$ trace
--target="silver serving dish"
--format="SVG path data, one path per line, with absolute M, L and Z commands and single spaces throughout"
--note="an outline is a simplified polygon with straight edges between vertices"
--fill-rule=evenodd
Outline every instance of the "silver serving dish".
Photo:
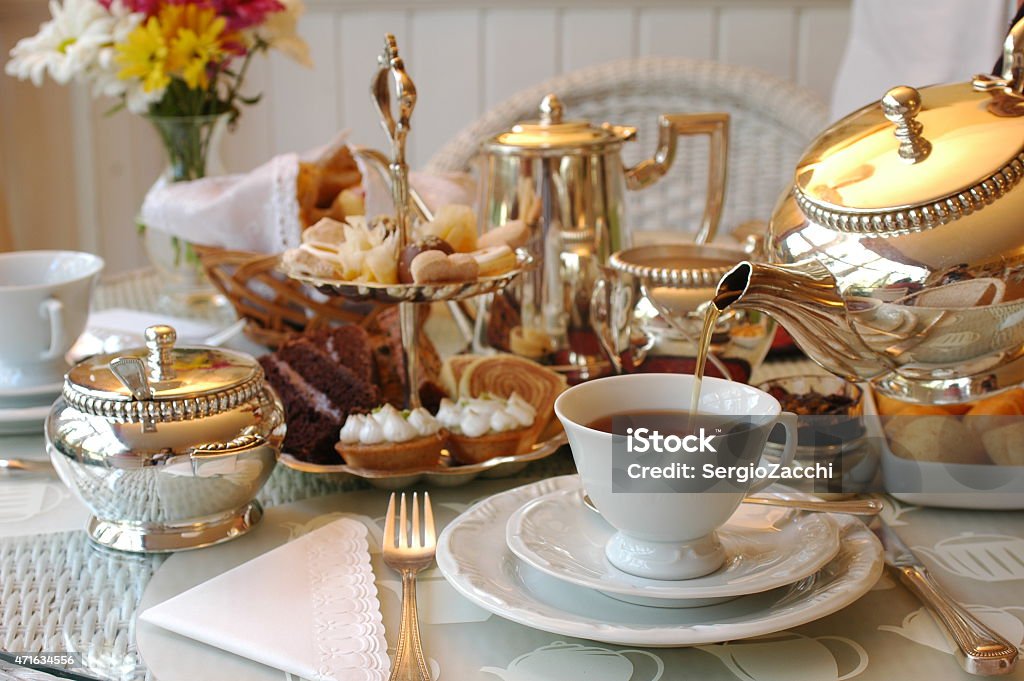
M 401 489 L 423 482 L 440 487 L 453 487 L 465 484 L 478 477 L 495 478 L 511 476 L 522 470 L 527 464 L 550 456 L 568 443 L 564 431 L 534 445 L 530 451 L 519 455 L 493 458 L 478 464 L 457 465 L 452 462 L 446 451 L 442 451 L 441 465 L 422 469 L 405 471 L 387 471 L 357 468 L 343 464 L 318 464 L 302 461 L 285 452 L 281 457 L 282 464 L 295 470 L 306 473 L 346 475 L 363 479 L 378 489 Z
M 616 252 L 609 259 L 609 268 L 618 274 L 612 284 L 620 288 L 638 283 L 641 295 L 636 296 L 634 315 L 640 325 L 654 340 L 645 361 L 657 363 L 660 358 L 670 358 L 672 370 L 692 370 L 696 360 L 706 307 L 715 294 L 717 282 L 739 262 L 750 256 L 749 252 L 737 246 L 698 244 L 689 243 L 640 246 Z M 755 311 L 730 309 L 723 312 L 715 326 L 708 357 L 710 374 L 746 382 L 763 361 L 769 350 L 776 331 L 775 322 L 767 315 Z
M 254 498 L 275 467 L 285 431 L 283 407 L 254 359 L 240 352 L 204 347 L 174 347 L 176 332 L 166 325 L 146 329 L 146 347 L 89 358 L 71 369 L 65 379 L 62 397 L 55 402 L 45 424 L 47 448 L 58 475 L 93 514 L 88 523 L 89 537 L 100 546 L 131 552 L 167 552 L 215 544 L 244 534 L 261 518 L 262 510 Z
M 383 284 L 319 278 L 300 271 L 292 271 L 282 267 L 282 272 L 289 277 L 313 287 L 326 295 L 339 296 L 352 300 L 393 304 L 398 303 L 425 303 L 453 301 L 496 292 L 503 289 L 525 271 L 533 267 L 534 259 L 529 253 L 519 250 L 517 254 L 517 267 L 499 275 L 478 278 L 471 281 L 428 284 Z

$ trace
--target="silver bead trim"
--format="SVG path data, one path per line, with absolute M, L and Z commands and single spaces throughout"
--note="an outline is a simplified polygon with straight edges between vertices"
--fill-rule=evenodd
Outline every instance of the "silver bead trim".
M 842 232 L 872 235 L 892 235 L 922 231 L 946 224 L 978 211 L 1000 198 L 1020 182 L 1024 174 L 1024 152 L 1021 152 L 1005 166 L 981 182 L 963 191 L 937 201 L 912 208 L 889 211 L 859 212 L 845 211 L 822 207 L 798 188 L 794 188 L 794 198 L 806 217 L 812 222 Z
M 263 378 L 261 374 L 238 385 L 216 393 L 193 397 L 182 397 L 162 400 L 158 399 L 142 401 L 136 400 L 118 400 L 95 396 L 80 392 L 66 380 L 63 389 L 63 396 L 68 405 L 79 411 L 123 423 L 138 423 L 146 421 L 153 423 L 181 421 L 207 417 L 233 409 L 258 397 L 263 388 Z
M 682 289 L 699 289 L 716 288 L 722 277 L 731 270 L 735 265 L 716 267 L 692 268 L 659 268 L 627 262 L 620 259 L 617 253 L 611 256 L 609 260 L 609 266 L 614 269 L 637 277 L 649 285 L 661 286 Z

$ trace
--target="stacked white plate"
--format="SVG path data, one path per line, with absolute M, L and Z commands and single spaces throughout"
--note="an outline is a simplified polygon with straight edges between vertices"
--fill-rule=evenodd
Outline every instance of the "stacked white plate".
M 562 476 L 527 485 L 484 499 L 447 526 L 438 541 L 437 565 L 455 589 L 478 605 L 506 619 L 552 633 L 616 644 L 650 646 L 681 646 L 707 644 L 772 633 L 822 618 L 852 603 L 872 587 L 883 569 L 882 550 L 876 538 L 858 519 L 743 504 L 718 534 L 727 554 L 726 564 L 712 575 L 675 582 L 634 577 L 613 567 L 604 556 L 604 545 L 615 530 L 584 503 L 578 476 Z M 782 498 L 808 498 L 778 485 L 769 492 Z
M 51 384 L 27 387 L 0 387 L 0 435 L 32 434 L 42 432 L 44 423 L 51 405 L 61 392 L 62 383 L 58 382 Z

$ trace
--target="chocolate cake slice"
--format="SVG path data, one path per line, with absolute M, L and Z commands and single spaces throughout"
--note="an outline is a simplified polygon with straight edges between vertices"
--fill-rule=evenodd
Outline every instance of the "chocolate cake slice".
M 347 325 L 318 331 L 308 337 L 310 341 L 317 345 L 338 364 L 346 367 L 364 381 L 375 385 L 377 381 L 377 370 L 371 344 L 371 339 L 364 327 L 353 325 Z
M 376 326 L 380 333 L 372 335 L 372 343 L 378 379 L 383 401 L 390 403 L 398 408 L 403 406 L 405 393 L 404 382 L 404 365 L 402 353 L 400 325 L 396 307 L 378 314 Z M 419 389 L 421 402 L 430 412 L 436 412 L 442 398 L 448 395 L 441 386 L 439 378 L 441 363 L 437 350 L 419 323 L 416 346 L 420 363 L 420 382 Z
M 293 339 L 284 344 L 274 353 L 260 359 L 268 380 L 280 396 L 284 405 L 288 426 L 283 449 L 299 458 L 315 463 L 340 463 L 340 458 L 334 448 L 340 429 L 349 413 L 369 411 L 381 403 L 380 393 L 372 380 L 366 380 L 374 368 L 367 358 L 371 356 L 368 336 L 345 332 L 335 335 L 331 333 Z M 351 367 L 338 361 L 337 356 L 353 363 Z M 335 348 L 335 357 L 326 348 L 329 344 Z M 362 343 L 363 351 L 351 347 Z

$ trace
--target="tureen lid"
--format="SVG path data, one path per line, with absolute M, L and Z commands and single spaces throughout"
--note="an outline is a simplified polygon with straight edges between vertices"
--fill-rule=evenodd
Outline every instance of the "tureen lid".
M 611 144 L 617 145 L 634 137 L 636 133 L 635 128 L 607 124 L 596 126 L 585 120 L 563 120 L 564 114 L 563 106 L 556 94 L 547 94 L 539 106 L 540 119 L 517 123 L 511 129 L 496 135 L 485 142 L 485 147 L 491 151 L 503 152 L 530 151 L 555 151 L 563 153 L 579 150 L 590 150 Z
M 175 347 L 176 333 L 171 326 L 157 325 L 145 329 L 146 347 L 117 353 L 94 356 L 73 367 L 66 376 L 63 395 L 68 404 L 86 413 L 133 422 L 145 420 L 155 422 L 182 420 L 211 415 L 232 409 L 256 396 L 263 387 L 263 372 L 258 363 L 248 355 L 228 350 L 205 347 Z
M 797 167 L 794 195 L 804 213 L 816 222 L 841 231 L 884 234 L 920 230 L 948 223 L 983 208 L 1009 191 L 1024 176 L 1024 99 L 1004 82 L 980 75 L 973 82 L 916 89 L 904 86 L 894 87 L 879 101 L 847 116 L 817 138 Z

